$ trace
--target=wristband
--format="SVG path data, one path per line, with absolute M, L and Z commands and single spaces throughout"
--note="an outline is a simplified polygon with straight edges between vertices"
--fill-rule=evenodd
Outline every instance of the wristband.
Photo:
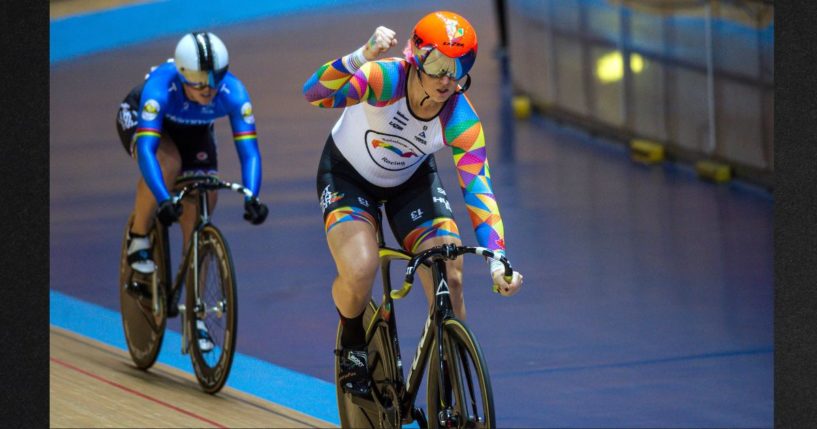
M 363 48 L 362 46 L 350 54 L 347 55 L 342 58 L 342 62 L 344 66 L 350 74 L 354 73 L 368 61 L 363 54 Z
M 503 263 L 498 260 L 489 258 L 489 272 L 493 278 L 493 272 L 498 270 L 502 270 L 503 274 L 505 267 Z M 495 250 L 493 251 L 496 257 L 502 256 L 506 256 L 505 251 L 503 250 Z

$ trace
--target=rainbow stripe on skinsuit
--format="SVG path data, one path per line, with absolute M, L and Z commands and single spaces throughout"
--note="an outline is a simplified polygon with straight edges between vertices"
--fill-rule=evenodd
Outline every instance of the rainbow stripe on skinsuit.
M 253 139 L 257 139 L 257 132 L 255 131 L 248 131 L 244 132 L 238 132 L 233 134 L 233 137 L 235 141 L 241 141 Z
M 458 228 L 454 220 L 446 217 L 441 217 L 430 220 L 420 225 L 409 233 L 404 239 L 403 244 L 404 248 L 411 253 L 415 253 L 420 245 L 427 240 L 436 237 L 452 237 L 460 240 Z
M 485 145 L 485 138 L 481 123 L 468 99 L 464 94 L 459 94 L 440 114 L 445 142 L 451 147 L 460 185 L 466 205 L 479 245 L 494 250 L 505 250 L 504 229 L 502 221 L 492 188 L 489 165 Z
M 376 221 L 371 214 L 360 208 L 352 206 L 346 206 L 344 207 L 340 207 L 333 210 L 326 216 L 325 225 L 325 232 L 327 233 L 338 224 L 349 221 L 362 221 L 367 222 L 371 225 L 376 228 Z
M 342 58 L 328 62 L 321 66 L 304 84 L 303 93 L 307 100 L 313 105 L 324 108 L 340 108 L 354 105 L 364 101 L 374 106 L 385 106 L 395 102 L 405 95 L 405 90 L 402 84 L 407 68 L 407 64 L 403 59 L 393 58 L 369 62 L 362 65 L 359 70 L 351 71 L 344 66 Z
M 160 138 L 161 134 L 160 130 L 155 129 L 151 128 L 137 128 L 135 135 L 136 140 L 137 139 L 141 137 L 148 136 L 150 136 Z

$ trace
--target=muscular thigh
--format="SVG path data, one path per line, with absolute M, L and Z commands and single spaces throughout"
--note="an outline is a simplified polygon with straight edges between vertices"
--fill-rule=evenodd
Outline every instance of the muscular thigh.
M 365 222 L 376 228 L 379 220 L 379 202 L 366 181 L 356 173 L 334 147 L 330 137 L 322 154 L 316 180 L 318 200 L 324 216 L 325 231 L 328 233 L 338 225 L 348 222 Z

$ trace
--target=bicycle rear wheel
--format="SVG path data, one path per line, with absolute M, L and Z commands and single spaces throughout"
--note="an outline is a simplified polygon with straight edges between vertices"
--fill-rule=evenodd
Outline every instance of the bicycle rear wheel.
M 156 265 L 155 275 L 146 275 L 133 271 L 127 261 L 127 236 L 133 221 L 131 214 L 125 228 L 121 248 L 119 274 L 120 306 L 124 332 L 128 349 L 135 366 L 144 370 L 150 368 L 155 362 L 161 348 L 166 324 L 166 272 L 163 237 L 154 226 L 148 235 L 153 245 L 153 260 Z M 154 308 L 153 296 L 154 290 L 158 292 L 157 308 Z M 157 281 L 155 289 L 152 282 Z
M 192 269 L 187 277 L 185 319 L 186 327 L 189 337 L 190 354 L 195 374 L 204 392 L 213 394 L 219 391 L 225 384 L 231 368 L 235 349 L 237 326 L 237 297 L 234 266 L 227 243 L 220 231 L 213 225 L 206 225 L 200 232 L 198 250 L 198 282 L 194 281 Z M 203 322 L 214 345 L 211 350 L 202 350 L 199 344 L 200 335 L 197 326 L 198 319 Z M 194 286 L 198 288 L 199 302 L 196 302 Z
M 378 409 L 373 399 L 357 398 L 344 392 L 337 379 L 339 371 L 339 355 L 334 358 L 335 372 L 335 382 L 341 428 L 367 428 L 400 427 L 400 423 L 392 420 L 400 420 L 399 412 L 392 407 L 388 410 Z M 396 368 L 392 368 L 394 359 L 392 350 L 388 345 L 388 340 L 381 326 L 368 346 L 369 369 L 373 383 L 373 389 L 385 396 L 395 399 L 397 395 L 392 382 L 396 377 Z M 363 321 L 364 327 L 369 325 L 376 311 L 375 301 L 371 301 L 364 311 Z M 339 322 L 337 331 L 335 347 L 339 350 L 341 345 L 342 326 Z
M 453 426 L 461 428 L 496 428 L 492 393 L 488 369 L 476 338 L 463 322 L 456 319 L 449 319 L 444 322 L 442 334 L 442 338 L 436 338 L 431 352 L 427 385 L 428 419 L 430 428 L 447 427 L 439 421 L 442 417 L 454 422 Z M 444 365 L 441 373 L 437 348 L 438 341 L 442 341 L 444 354 Z M 444 398 L 449 405 L 449 409 L 442 409 L 440 401 Z

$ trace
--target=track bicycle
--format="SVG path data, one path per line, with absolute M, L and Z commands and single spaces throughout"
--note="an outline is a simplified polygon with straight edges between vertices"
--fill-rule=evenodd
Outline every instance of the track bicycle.
M 378 236 L 383 295 L 380 305 L 371 300 L 364 311 L 369 370 L 372 381 L 370 397 L 359 397 L 344 391 L 338 382 L 340 356 L 335 356 L 335 382 L 341 426 L 345 428 L 397 428 L 415 421 L 420 427 L 496 428 L 493 399 L 488 368 L 476 337 L 464 322 L 455 318 L 449 294 L 445 261 L 469 253 L 497 259 L 505 266 L 505 276 L 509 279 L 513 272 L 509 261 L 503 256 L 495 257 L 494 253 L 486 248 L 461 246 L 450 244 L 435 247 L 413 256 L 403 251 L 387 247 L 383 239 L 382 222 L 378 217 Z M 394 300 L 405 297 L 411 290 L 416 271 L 421 264 L 430 268 L 435 287 L 434 298 L 407 376 L 403 377 L 403 367 L 398 338 Z M 404 284 L 400 290 L 391 290 L 390 263 L 394 260 L 408 260 Z M 423 409 L 414 405 L 428 363 L 427 394 L 428 420 Z M 340 349 L 342 325 L 338 324 L 335 349 Z
M 184 198 L 194 199 L 198 216 L 179 268 L 171 283 L 169 228 L 156 219 L 148 235 L 153 243 L 152 258 L 156 266 L 154 273 L 146 275 L 132 269 L 127 261 L 127 236 L 134 218 L 132 213 L 125 228 L 121 251 L 119 281 L 121 313 L 124 331 L 129 352 L 136 367 L 146 370 L 154 364 L 162 345 L 167 319 L 181 314 L 182 334 L 181 353 L 190 355 L 196 378 L 204 391 L 214 395 L 226 384 L 234 355 L 237 329 L 237 296 L 235 271 L 227 241 L 210 219 L 208 191 L 229 189 L 254 199 L 251 191 L 238 184 L 223 181 L 214 176 L 196 176 L 180 182 L 177 187 L 182 187 L 173 198 L 174 204 L 180 204 Z M 202 335 L 197 326 L 197 321 L 203 321 L 214 346 L 209 350 L 203 350 L 198 342 Z M 186 292 L 185 304 L 178 304 L 183 286 Z

